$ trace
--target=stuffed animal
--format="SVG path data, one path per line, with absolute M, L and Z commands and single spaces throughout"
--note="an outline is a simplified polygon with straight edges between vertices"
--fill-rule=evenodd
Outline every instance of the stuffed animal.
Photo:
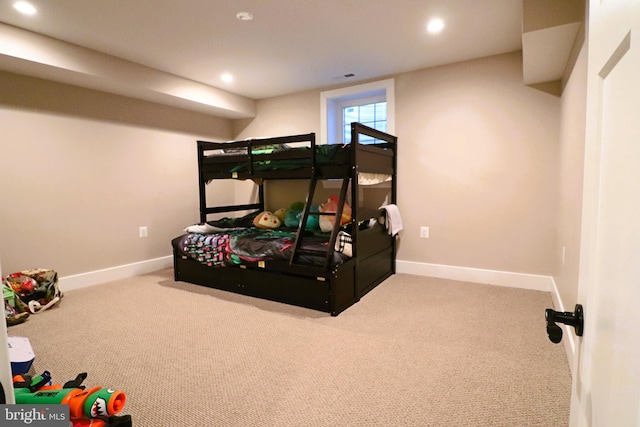
M 285 215 L 284 223 L 286 227 L 294 228 L 298 228 L 300 224 L 302 217 L 302 213 L 304 208 L 304 204 L 298 203 L 291 204 L 293 208 L 288 210 Z M 306 223 L 305 230 L 315 230 L 319 229 L 319 215 L 309 215 Z M 312 205 L 310 208 L 310 212 L 319 212 L 319 205 Z
M 297 211 L 301 211 L 304 209 L 305 203 L 300 201 L 296 202 L 294 202 L 290 205 L 289 210 Z
M 309 215 L 307 221 L 305 229 L 308 230 L 318 230 L 319 228 L 319 215 Z M 311 205 L 310 208 L 310 212 L 319 212 L 319 206 L 317 205 Z
M 286 227 L 294 228 L 298 227 L 300 222 L 302 211 L 288 210 L 285 215 L 285 218 L 284 222 Z
M 274 214 L 276 216 L 280 219 L 280 221 L 284 223 L 286 212 L 289 210 L 286 208 L 280 208 L 275 211 Z
M 281 222 L 279 218 L 271 212 L 265 211 L 257 215 L 253 221 L 254 226 L 258 228 L 267 229 L 273 229 L 281 227 Z
M 336 213 L 337 211 L 339 201 L 337 195 L 331 195 L 325 203 L 321 204 L 319 208 L 320 212 Z M 320 228 L 323 232 L 328 232 L 332 231 L 335 219 L 335 216 L 329 215 L 321 215 L 319 220 L 319 224 Z M 343 207 L 340 225 L 343 225 L 351 221 L 351 209 L 349 205 L 345 202 Z
M 301 217 L 301 213 L 304 208 L 304 202 L 293 202 L 288 208 L 284 209 L 284 217 L 283 222 L 286 227 L 297 228 L 299 225 Z

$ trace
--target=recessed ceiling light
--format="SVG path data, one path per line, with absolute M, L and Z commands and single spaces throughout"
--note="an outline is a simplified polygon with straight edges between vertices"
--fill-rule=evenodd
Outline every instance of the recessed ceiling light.
M 232 74 L 228 73 L 225 73 L 220 76 L 221 80 L 226 83 L 230 83 L 234 81 L 234 78 Z
M 236 14 L 236 18 L 242 21 L 249 21 L 254 19 L 253 14 L 249 13 L 251 12 L 241 11 L 243 12 L 239 12 Z
M 27 15 L 34 15 L 37 13 L 37 9 L 31 4 L 25 1 L 18 1 L 13 4 L 14 9 L 15 9 L 21 13 Z
M 427 27 L 427 31 L 432 34 L 436 34 L 441 32 L 444 29 L 445 25 L 444 21 L 440 18 L 433 18 L 428 22 Z

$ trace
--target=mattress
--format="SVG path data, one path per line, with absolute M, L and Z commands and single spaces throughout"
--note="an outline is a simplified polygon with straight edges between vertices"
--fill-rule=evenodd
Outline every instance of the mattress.
M 269 265 L 286 266 L 292 257 L 296 236 L 295 230 L 280 229 L 270 230 L 253 227 L 236 227 L 220 230 L 214 227 L 209 228 L 209 232 L 200 232 L 184 234 L 172 240 L 172 244 L 175 254 L 180 257 L 190 259 L 211 267 L 248 266 L 263 268 Z M 301 249 L 326 252 L 329 239 L 329 233 L 320 233 L 306 232 Z M 296 263 L 313 266 L 324 266 L 325 256 L 321 254 L 317 255 L 306 254 L 298 256 Z M 333 254 L 332 265 L 337 265 L 349 258 L 344 252 L 340 252 L 341 248 Z

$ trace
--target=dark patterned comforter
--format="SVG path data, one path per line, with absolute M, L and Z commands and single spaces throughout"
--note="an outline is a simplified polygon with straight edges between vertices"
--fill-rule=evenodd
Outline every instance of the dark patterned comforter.
M 238 229 L 210 234 L 192 233 L 186 234 L 174 239 L 172 245 L 178 254 L 195 260 L 208 266 L 217 267 L 255 263 L 260 261 L 277 260 L 289 261 L 292 255 L 295 242 L 295 233 L 291 232 L 275 230 L 265 230 L 252 227 L 244 229 Z M 304 239 L 303 249 L 323 249 L 326 253 L 328 237 L 324 236 L 309 236 Z M 325 256 L 303 255 L 298 259 L 298 263 L 316 266 L 324 265 Z M 339 264 L 349 257 L 335 251 L 332 264 Z

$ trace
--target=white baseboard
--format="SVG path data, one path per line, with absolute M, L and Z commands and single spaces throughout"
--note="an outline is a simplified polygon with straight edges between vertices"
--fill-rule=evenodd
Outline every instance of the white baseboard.
M 173 266 L 173 256 L 167 256 L 165 257 L 157 258 L 143 261 L 80 274 L 62 277 L 59 278 L 59 286 L 62 292 L 70 291 L 91 286 L 98 284 L 152 272 Z
M 553 277 L 547 276 L 519 273 L 491 270 L 445 265 L 396 260 L 396 272 L 424 276 L 478 283 L 510 287 L 548 292 L 551 292 L 553 284 Z

